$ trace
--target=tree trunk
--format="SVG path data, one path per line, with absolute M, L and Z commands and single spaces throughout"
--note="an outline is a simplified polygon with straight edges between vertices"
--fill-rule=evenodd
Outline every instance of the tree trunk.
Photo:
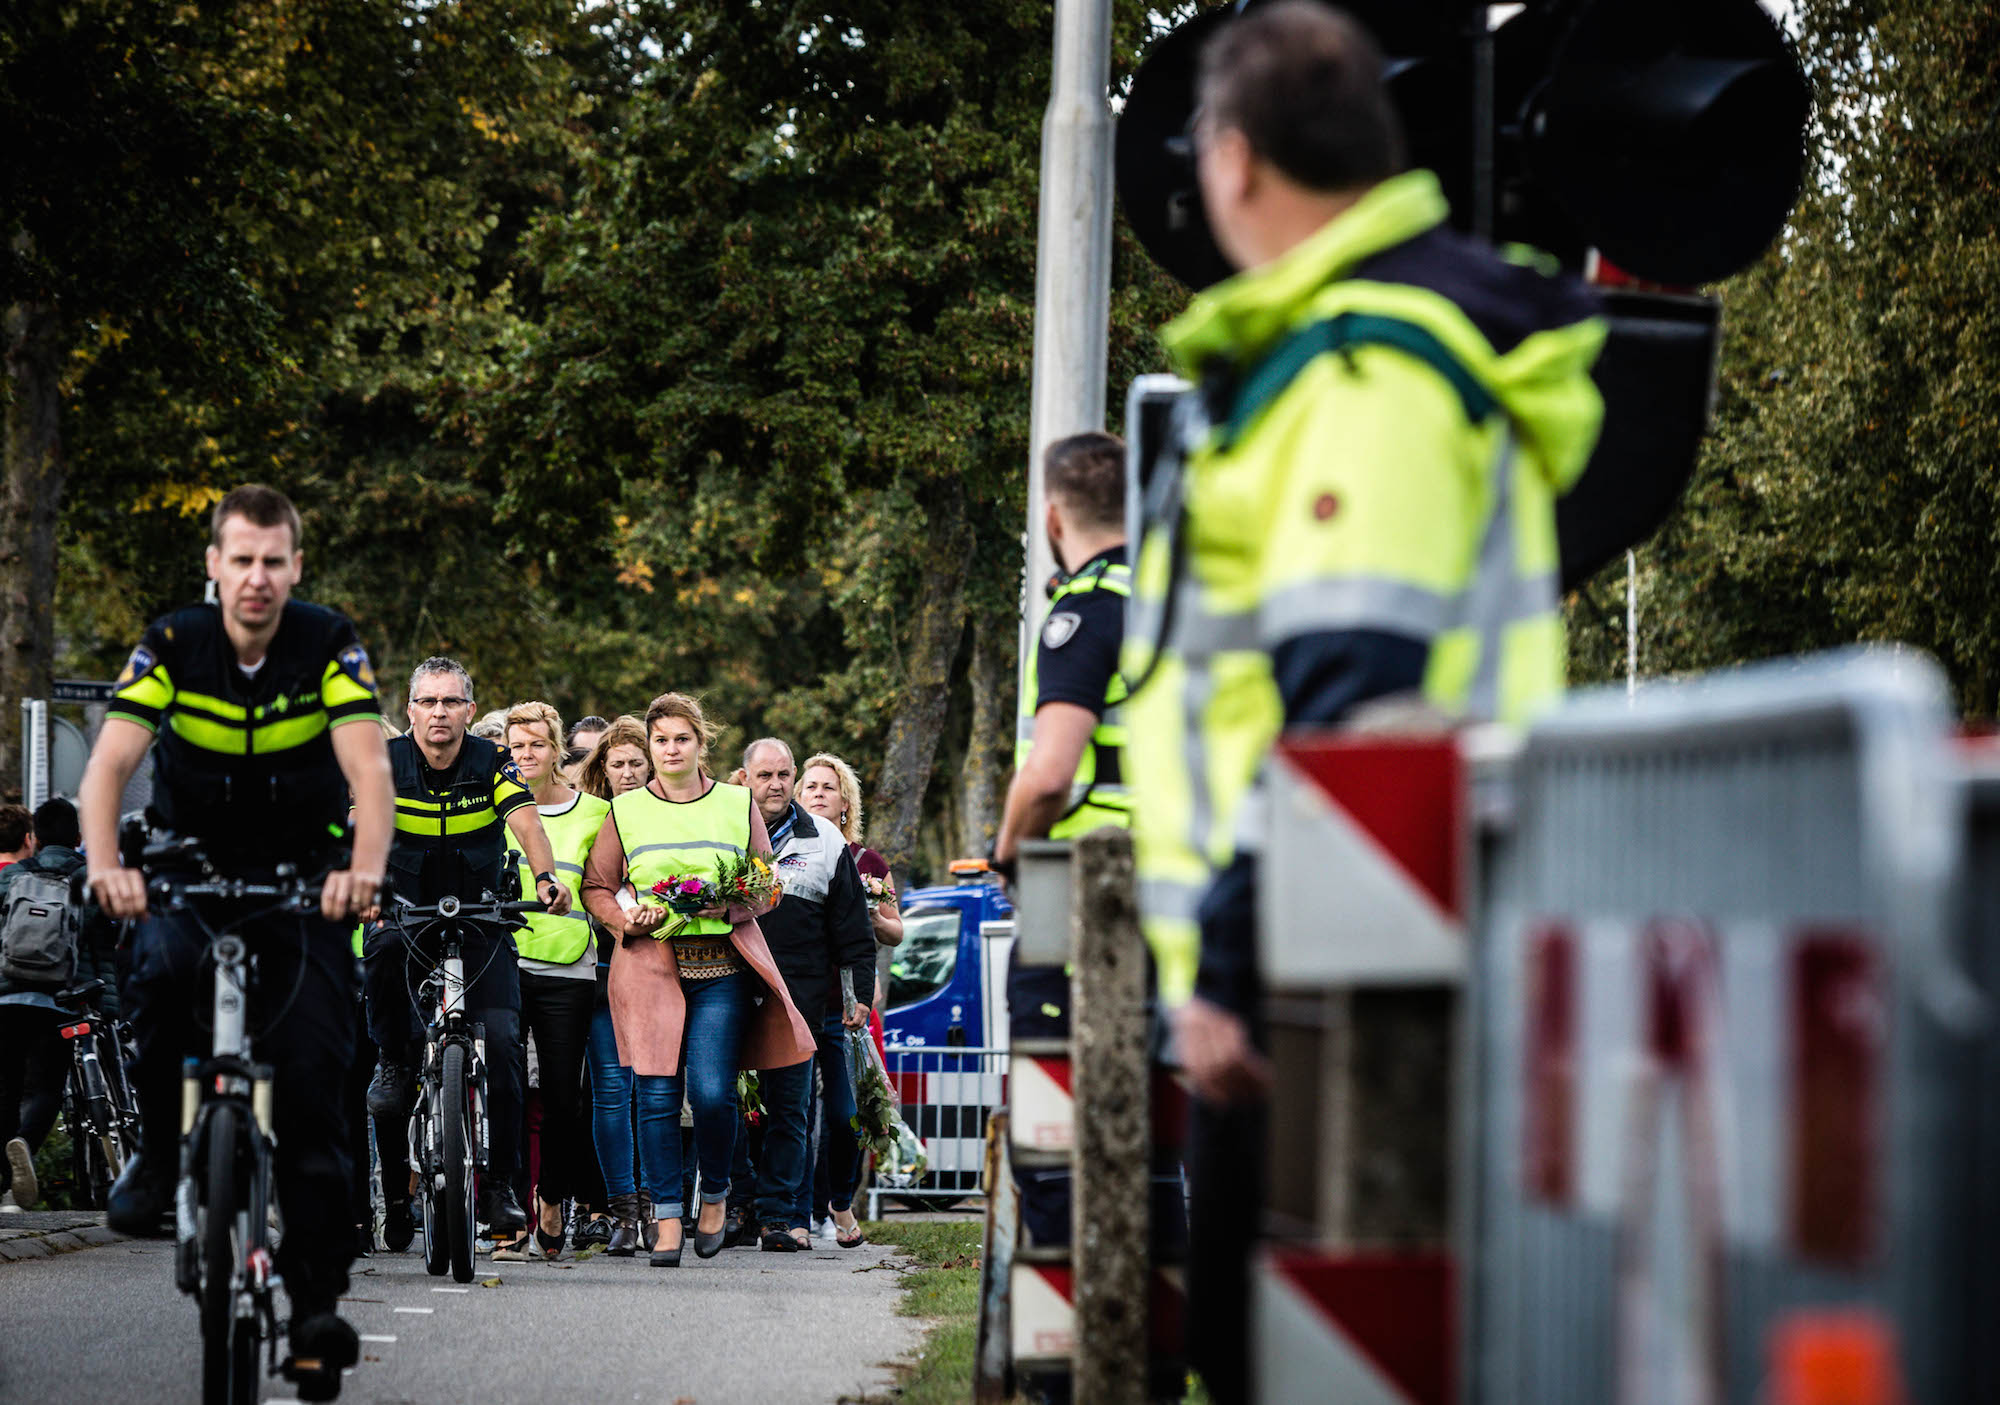
M 56 309 L 49 303 L 21 303 L 7 307 L 4 318 L 4 361 L 6 377 L 4 499 L 0 499 L 0 795 L 18 792 L 24 783 L 21 767 L 21 699 L 47 695 L 53 662 L 53 598 L 56 569 L 56 529 L 63 482 L 59 414 L 60 328 Z
M 895 703 L 877 788 L 870 804 L 869 840 L 901 878 L 916 850 L 924 800 L 948 706 L 952 667 L 964 630 L 964 593 L 971 539 L 965 523 L 962 491 L 956 482 L 942 482 L 927 515 L 932 540 L 918 588 L 920 597 L 906 636 L 902 685 Z
M 1018 627 L 1012 617 L 984 612 L 975 621 L 970 673 L 973 706 L 970 735 L 959 790 L 959 850 L 968 857 L 987 854 L 997 834 L 1007 779 L 1011 770 L 1016 722 Z

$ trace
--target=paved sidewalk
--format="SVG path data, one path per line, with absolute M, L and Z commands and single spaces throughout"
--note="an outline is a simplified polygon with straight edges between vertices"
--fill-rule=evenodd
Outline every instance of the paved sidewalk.
M 46 1257 L 121 1242 L 125 1237 L 107 1229 L 102 1212 L 82 1211 L 22 1211 L 9 1208 L 0 1212 L 0 1262 Z

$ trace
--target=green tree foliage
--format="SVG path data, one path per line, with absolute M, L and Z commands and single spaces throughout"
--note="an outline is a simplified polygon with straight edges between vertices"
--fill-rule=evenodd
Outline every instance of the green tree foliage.
M 1648 674 L 1708 667 L 1855 641 L 1902 641 L 1931 651 L 1945 664 L 1966 713 L 1992 717 L 2000 698 L 2000 596 L 1990 584 L 2000 531 L 2000 318 L 1992 291 L 2000 272 L 2000 14 L 1990 5 L 1807 0 L 1797 7 L 1817 112 L 1806 191 L 1783 240 L 1763 261 L 1722 288 L 1726 333 L 1715 426 L 1685 505 L 1640 558 L 1641 669 Z M 1622 572 L 1609 572 L 1574 602 L 1575 672 L 1589 678 L 1623 671 Z

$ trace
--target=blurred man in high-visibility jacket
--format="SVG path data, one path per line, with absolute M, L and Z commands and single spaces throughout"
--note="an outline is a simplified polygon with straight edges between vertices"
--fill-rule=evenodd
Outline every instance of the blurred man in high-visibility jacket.
M 1271 1076 L 1256 1037 L 1256 862 L 1266 825 L 1259 778 L 1274 739 L 1287 727 L 1336 725 L 1369 700 L 1410 694 L 1455 717 L 1519 719 L 1560 691 L 1563 669 L 1554 502 L 1582 471 L 1603 417 L 1589 372 L 1606 332 L 1588 289 L 1449 230 L 1446 200 L 1430 172 L 1404 170 L 1403 139 L 1383 86 L 1381 53 L 1346 16 L 1307 0 L 1285 0 L 1225 23 L 1202 55 L 1191 135 L 1205 210 L 1219 247 L 1241 272 L 1204 294 L 1162 334 L 1181 371 L 1202 388 L 1181 422 L 1183 512 L 1149 532 L 1141 548 L 1122 674 L 1130 683 L 1128 760 L 1143 916 L 1175 1022 L 1176 1049 L 1198 1096 L 1188 1161 L 1194 1184 L 1189 1353 L 1219 1402 L 1245 1397 L 1245 1246 L 1255 1224 L 1262 1136 L 1258 1107 Z

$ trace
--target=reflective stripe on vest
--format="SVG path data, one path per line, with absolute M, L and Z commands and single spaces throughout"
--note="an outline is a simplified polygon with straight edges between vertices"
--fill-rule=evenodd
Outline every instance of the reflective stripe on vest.
M 1114 672 L 1107 684 L 1105 708 L 1082 755 L 1070 791 L 1069 808 L 1050 830 L 1051 839 L 1069 838 L 1104 826 L 1129 826 L 1130 805 L 1123 782 L 1122 757 L 1128 736 L 1121 707 L 1129 694 L 1121 674 Z M 1050 600 L 1051 613 L 1070 597 L 1100 590 L 1129 599 L 1132 577 L 1130 565 L 1099 561 L 1064 583 Z M 1023 705 L 1017 729 L 1016 770 L 1024 764 L 1032 746 L 1034 715 L 1039 705 L 1038 648 L 1030 648 L 1022 693 Z M 1097 783 L 1098 773 L 1115 760 L 1121 783 Z
M 545 912 L 524 914 L 528 926 L 515 934 L 519 956 L 558 965 L 570 965 L 584 956 L 590 946 L 590 923 L 580 899 L 584 863 L 610 808 L 609 801 L 581 792 L 572 805 L 559 815 L 541 813 L 541 823 L 553 850 L 555 875 L 572 891 L 572 911 L 559 917 Z M 525 857 L 519 865 L 522 894 L 533 894 L 536 877 Z
M 690 877 L 714 881 L 724 860 L 741 857 L 751 841 L 750 792 L 745 788 L 717 782 L 701 799 L 685 802 L 666 801 L 647 787 L 615 796 L 610 806 L 625 853 L 629 879 L 642 902 L 657 902 L 649 892 L 661 880 Z M 725 919 L 694 919 L 683 930 L 682 935 L 726 936 L 731 926 Z

